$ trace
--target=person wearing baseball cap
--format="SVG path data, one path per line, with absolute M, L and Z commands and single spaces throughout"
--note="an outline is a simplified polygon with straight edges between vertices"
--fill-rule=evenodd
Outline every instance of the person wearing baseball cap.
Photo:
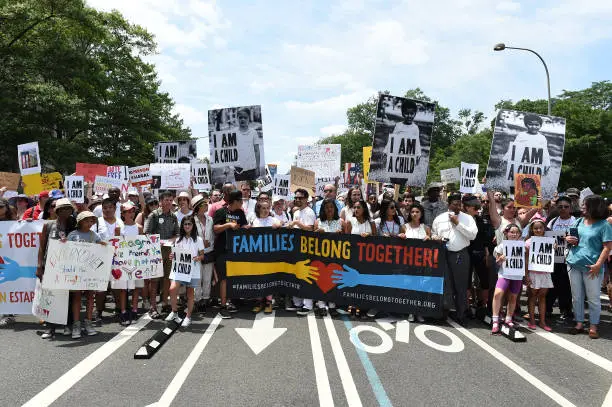
M 580 193 L 579 189 L 575 188 L 571 187 L 573 188 L 568 188 L 565 193 L 565 195 L 569 197 L 571 200 L 571 215 L 577 218 L 582 217 L 582 212 L 580 206 Z
M 442 189 L 443 184 L 434 182 L 429 185 L 426 192 L 427 198 L 424 198 L 421 203 L 425 212 L 423 213 L 424 218 L 424 222 L 427 226 L 431 228 L 433 222 L 436 217 L 443 213 L 448 212 L 448 206 L 446 202 L 440 200 L 440 193 Z
M 47 201 L 49 198 L 49 191 L 42 191 L 38 197 L 38 202 L 35 206 L 30 208 L 25 211 L 21 218 L 22 220 L 26 220 L 30 219 L 34 220 L 39 218 Z

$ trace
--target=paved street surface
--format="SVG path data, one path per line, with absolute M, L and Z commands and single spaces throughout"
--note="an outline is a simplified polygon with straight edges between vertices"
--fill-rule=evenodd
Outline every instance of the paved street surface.
M 31 317 L 21 316 L 12 328 L 0 330 L 0 346 L 5 374 L 2 381 L 2 406 L 59 406 L 188 406 L 192 405 L 213 406 L 471 406 L 496 405 L 529 406 L 612 406 L 612 318 L 608 312 L 602 312 L 601 339 L 592 341 L 585 335 L 569 336 L 566 327 L 555 326 L 553 333 L 523 331 L 527 337 L 527 343 L 514 343 L 504 337 L 492 337 L 484 324 L 471 319 L 466 330 L 451 322 L 412 323 L 388 320 L 317 319 L 313 316 L 301 318 L 278 309 L 272 317 L 255 318 L 246 305 L 232 320 L 221 320 L 212 308 L 204 315 L 196 315 L 192 326 L 187 331 L 177 331 L 150 360 L 134 360 L 133 355 L 164 323 L 143 317 L 131 327 L 123 328 L 109 317 L 98 336 L 73 340 L 58 333 L 55 341 L 40 340 L 41 326 Z

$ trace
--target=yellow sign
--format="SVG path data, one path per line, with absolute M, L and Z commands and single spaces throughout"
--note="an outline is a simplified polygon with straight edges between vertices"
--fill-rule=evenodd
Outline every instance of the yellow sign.
M 368 184 L 368 178 L 370 166 L 370 162 L 372 151 L 372 147 L 370 146 L 368 147 L 363 147 L 363 167 L 364 182 Z
M 54 172 L 53 173 L 22 175 L 22 182 L 25 194 L 31 196 L 40 194 L 43 191 L 49 191 L 53 189 L 63 189 L 63 178 L 60 172 Z

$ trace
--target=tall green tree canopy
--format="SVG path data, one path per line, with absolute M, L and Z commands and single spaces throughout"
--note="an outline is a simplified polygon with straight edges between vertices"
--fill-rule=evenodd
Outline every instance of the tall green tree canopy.
M 151 35 L 141 27 L 129 23 L 117 12 L 105 13 L 86 6 L 82 0 L 26 0 L 20 1 L 2 0 L 0 6 L 0 133 L 4 142 L 0 154 L 0 168 L 14 172 L 17 168 L 16 145 L 37 140 L 41 148 L 41 160 L 45 167 L 65 172 L 72 172 L 77 161 L 132 165 L 150 161 L 153 157 L 153 144 L 158 141 L 191 138 L 191 132 L 177 115 L 172 114 L 173 101 L 167 93 L 160 91 L 160 82 L 153 66 L 141 58 L 156 52 L 156 45 Z

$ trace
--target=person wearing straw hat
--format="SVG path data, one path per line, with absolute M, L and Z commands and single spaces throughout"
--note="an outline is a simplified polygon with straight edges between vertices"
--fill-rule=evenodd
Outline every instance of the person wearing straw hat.
M 213 229 L 213 219 L 207 214 L 209 203 L 208 199 L 201 195 L 196 195 L 191 201 L 195 223 L 198 234 L 204 240 L 204 258 L 202 262 L 200 286 L 195 288 L 196 311 L 201 312 L 206 312 L 206 302 L 210 299 L 211 283 L 213 272 L 213 265 L 215 260 L 214 253 L 214 241 L 215 237 Z

